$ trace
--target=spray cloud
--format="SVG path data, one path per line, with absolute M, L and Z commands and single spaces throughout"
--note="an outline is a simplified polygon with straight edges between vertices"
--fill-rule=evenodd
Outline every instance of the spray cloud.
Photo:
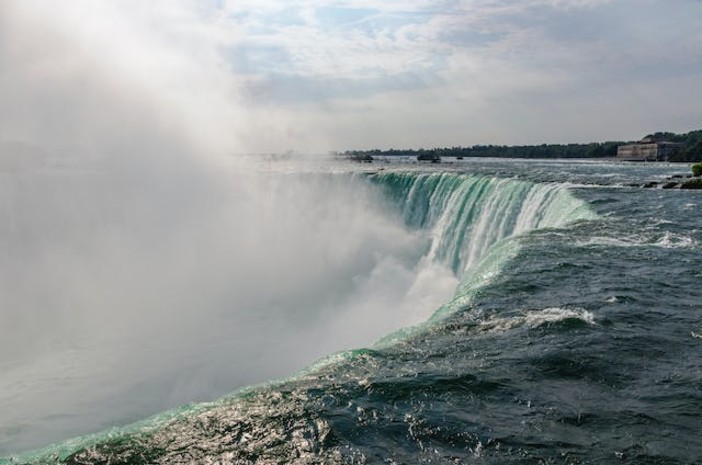
M 456 287 L 452 275 L 438 269 L 442 285 L 416 270 L 428 239 L 409 232 L 384 209 L 377 193 L 357 178 L 319 172 L 319 167 L 269 170 L 232 154 L 247 151 L 252 128 L 266 127 L 263 120 L 254 121 L 238 102 L 239 77 L 230 73 L 222 52 L 237 40 L 236 32 L 219 17 L 216 9 L 194 1 L 117 2 L 78 0 L 60 4 L 46 0 L 1 3 L 0 8 L 0 248 L 0 426 L 0 455 L 38 447 L 63 438 L 129 422 L 181 403 L 214 398 L 240 386 L 290 374 L 331 351 L 366 345 L 398 326 L 420 321 Z

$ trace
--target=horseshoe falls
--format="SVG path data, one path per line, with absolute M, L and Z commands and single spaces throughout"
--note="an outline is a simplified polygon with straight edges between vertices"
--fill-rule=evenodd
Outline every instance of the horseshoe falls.
M 158 183 L 112 170 L 89 170 L 60 166 L 35 171 L 0 172 L 0 237 L 3 250 L 0 330 L 0 463 L 87 464 L 184 463 L 483 463 L 488 464 L 575 463 L 698 463 L 702 457 L 699 435 L 702 418 L 702 195 L 694 191 L 647 189 L 634 186 L 689 171 L 689 165 L 573 161 L 473 160 L 425 166 L 397 157 L 365 167 L 325 159 L 309 164 L 273 162 L 252 172 L 162 173 Z

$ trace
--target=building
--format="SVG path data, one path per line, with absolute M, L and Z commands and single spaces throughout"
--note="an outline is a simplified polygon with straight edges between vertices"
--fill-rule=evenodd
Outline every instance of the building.
M 669 161 L 670 157 L 682 148 L 684 144 L 660 140 L 656 140 L 653 136 L 648 136 L 640 141 L 638 144 L 632 144 L 619 146 L 617 152 L 617 159 L 624 161 Z

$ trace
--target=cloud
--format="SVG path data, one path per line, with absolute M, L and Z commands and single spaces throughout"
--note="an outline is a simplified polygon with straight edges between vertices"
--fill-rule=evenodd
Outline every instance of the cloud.
M 670 98 L 677 98 L 668 86 L 677 79 L 678 85 L 693 80 L 702 70 L 698 52 L 702 44 L 695 19 L 701 13 L 699 2 L 670 3 L 599 0 L 482 0 L 403 2 L 381 2 L 364 0 L 266 2 L 254 8 L 250 2 L 227 2 L 224 14 L 245 38 L 230 55 L 236 71 L 247 77 L 243 85 L 248 104 L 266 106 L 289 126 L 299 127 L 305 113 L 312 122 L 346 111 L 345 124 L 319 139 L 334 140 L 344 131 L 358 133 L 364 127 L 369 140 L 384 140 L 362 121 L 381 119 L 372 111 L 386 115 L 382 130 L 386 134 L 412 133 L 406 144 L 419 133 L 425 134 L 424 143 L 531 143 L 576 136 L 571 128 L 597 126 L 602 117 L 593 111 L 568 113 L 564 108 L 577 107 L 582 96 L 603 108 L 629 105 L 634 87 Z M 686 99 L 673 101 L 679 117 L 669 122 L 664 118 L 641 118 L 630 108 L 628 118 L 640 121 L 635 126 L 615 118 L 608 122 L 609 131 L 583 131 L 579 138 L 630 138 L 657 128 L 642 127 L 649 124 L 678 130 L 693 129 L 695 110 Z M 540 128 L 513 120 L 514 113 L 522 114 L 529 104 L 543 117 Z M 458 124 L 442 114 L 460 118 L 464 127 L 485 128 L 479 131 L 458 130 Z M 335 148 L 347 148 L 360 142 L 342 137 Z M 393 108 L 411 107 L 418 115 L 400 115 Z M 384 146 L 403 144 L 403 140 L 387 139 Z M 670 116 L 660 103 L 656 111 Z M 559 118 L 549 118 L 547 109 L 555 115 Z M 565 132 L 558 138 L 559 128 Z
M 45 0 L 35 0 L 4 6 L 1 49 L 3 102 L 7 102 L 0 138 L 27 141 L 26 134 L 50 127 L 57 140 L 80 141 L 83 133 L 101 133 L 101 137 L 125 140 L 124 134 L 140 134 L 132 120 L 150 121 L 151 129 L 133 140 L 153 140 L 163 134 L 156 146 L 172 141 L 172 149 L 208 152 L 355 149 L 373 141 L 387 147 L 408 144 L 536 143 L 573 137 L 573 128 L 597 126 L 604 116 L 582 109 L 579 100 L 585 98 L 593 108 L 630 107 L 607 122 L 608 131 L 584 131 L 578 139 L 637 138 L 642 131 L 695 129 L 697 109 L 667 86 L 690 85 L 702 72 L 702 37 L 695 19 L 702 14 L 702 3 L 687 0 L 673 5 L 662 1 L 602 0 L 425 0 L 414 2 L 363 0 L 244 0 L 110 3 L 79 0 L 58 10 Z M 661 118 L 643 117 L 630 106 L 638 91 L 662 96 L 654 110 Z M 514 118 L 532 105 L 541 116 L 540 128 Z M 99 112 L 107 100 L 120 110 L 109 115 Z M 67 122 L 60 117 L 66 107 L 79 117 Z M 39 104 L 45 109 L 40 118 L 26 110 Z M 370 120 L 379 122 L 374 131 L 365 123 Z M 66 53 L 77 43 L 80 54 Z M 397 107 L 414 113 L 398 115 Z M 102 131 L 81 131 L 86 125 Z M 19 30 L 15 19 L 26 22 Z

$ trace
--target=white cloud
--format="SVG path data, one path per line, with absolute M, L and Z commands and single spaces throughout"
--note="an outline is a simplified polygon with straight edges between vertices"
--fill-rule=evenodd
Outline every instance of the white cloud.
M 701 13 L 699 3 L 687 2 L 674 7 L 662 1 L 560 0 L 509 1 L 475 0 L 412 3 L 361 1 L 346 1 L 266 3 L 263 14 L 253 13 L 240 23 L 251 52 L 258 45 L 274 46 L 286 59 L 268 70 L 266 63 L 246 70 L 252 80 L 249 97 L 257 104 L 275 107 L 282 113 L 294 113 L 297 128 L 307 112 L 311 121 L 325 121 L 309 131 L 328 126 L 327 139 L 337 140 L 337 148 L 442 143 L 518 143 L 639 137 L 639 133 L 659 129 L 692 130 L 697 109 L 666 87 L 672 81 L 689 83 L 702 73 L 700 32 L 694 19 Z M 627 108 L 633 87 L 672 98 L 651 110 L 660 115 L 678 114 L 678 118 L 641 116 L 633 110 L 599 113 L 596 109 Z M 231 2 L 239 15 L 251 7 L 245 3 Z M 345 138 L 343 133 L 365 134 L 364 140 Z M 346 11 L 349 21 L 342 20 Z
M 35 115 L 23 117 L 23 111 L 47 96 L 49 109 L 66 105 L 55 95 L 77 95 L 85 114 L 80 124 L 120 125 L 123 118 L 94 116 L 103 98 L 138 101 L 143 114 L 165 132 L 177 126 L 181 136 L 209 151 L 242 149 L 265 150 L 346 148 L 366 144 L 342 135 L 367 131 L 366 139 L 397 146 L 403 132 L 412 133 L 412 144 L 448 140 L 464 144 L 479 142 L 537 142 L 566 127 L 587 126 L 586 114 L 548 119 L 548 108 L 554 115 L 584 95 L 605 107 L 615 101 L 625 106 L 633 83 L 664 95 L 672 78 L 689 83 L 702 73 L 702 34 L 695 19 L 702 14 L 701 3 L 621 0 L 426 0 L 414 2 L 363 0 L 227 0 L 220 2 L 107 2 L 79 0 L 59 9 L 46 0 L 31 0 L 12 7 L 2 5 L 16 17 L 38 16 L 45 24 L 31 26 L 30 43 L 17 42 L 11 29 L 4 28 L 4 59 L 10 60 L 2 77 L 5 99 L 13 104 L 14 120 L 2 125 L 0 138 L 37 123 Z M 696 123 L 689 99 L 668 102 L 688 124 L 668 123 L 662 116 L 654 126 L 632 130 L 611 119 L 609 127 L 620 127 L 619 137 L 630 138 L 655 129 L 685 130 Z M 523 107 L 537 102 L 545 131 L 529 131 L 529 139 L 503 136 L 523 133 L 521 126 L 506 125 Z M 75 76 L 92 76 L 100 72 L 101 78 L 87 80 L 107 89 L 76 84 Z M 462 131 L 444 114 L 453 117 L 481 131 Z M 398 108 L 413 108 L 417 114 L 391 117 Z M 611 137 L 611 131 L 592 133 L 595 138 Z M 44 43 L 52 43 L 52 52 L 40 53 Z M 47 110 L 47 125 L 59 117 Z M 63 129 L 59 133 L 74 136 L 77 131 Z M 376 120 L 375 132 L 365 124 Z M 668 114 L 660 103 L 658 114 Z

